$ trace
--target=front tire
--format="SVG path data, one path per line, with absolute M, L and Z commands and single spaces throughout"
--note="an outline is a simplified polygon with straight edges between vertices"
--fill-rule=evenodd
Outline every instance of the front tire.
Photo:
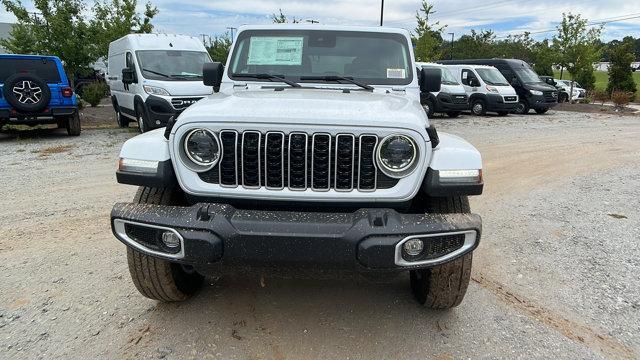
M 170 302 L 183 301 L 189 298 L 201 288 L 204 277 L 193 270 L 186 269 L 183 265 L 146 255 L 127 246 L 127 253 L 128 265 L 132 280 L 138 291 L 145 297 L 163 302 Z M 175 205 L 182 205 L 182 194 L 174 188 L 158 188 L 140 187 L 133 201 L 140 204 Z
M 523 114 L 528 114 L 530 109 L 528 104 L 524 101 L 521 100 L 516 107 L 515 112 L 515 113 L 525 115 Z
M 466 293 L 471 276 L 472 258 L 472 251 L 452 261 L 427 269 L 414 270 L 410 271 L 410 283 L 413 294 L 419 303 L 430 309 L 448 309 L 458 306 L 462 301 Z M 458 197 L 439 197 L 426 199 L 425 211 L 429 213 L 470 213 L 469 198 L 463 195 Z
M 435 110 L 435 106 L 432 100 L 430 99 L 428 99 L 423 106 L 428 117 L 431 118 L 434 116 Z
M 125 128 L 129 127 L 129 124 L 130 120 L 124 116 L 120 111 L 116 112 L 116 121 L 119 128 Z
M 473 115 L 480 116 L 485 116 L 487 111 L 486 109 L 486 105 L 485 101 L 481 99 L 477 99 L 472 102 L 471 111 Z
M 136 114 L 138 126 L 140 133 L 144 133 L 148 131 L 149 130 L 146 113 L 143 106 L 139 104 L 135 106 L 136 110 Z

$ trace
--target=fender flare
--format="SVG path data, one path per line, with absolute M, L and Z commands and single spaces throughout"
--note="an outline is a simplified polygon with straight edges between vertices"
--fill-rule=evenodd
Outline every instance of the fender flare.
M 477 99 L 483 100 L 486 104 L 488 101 L 487 102 L 487 97 L 485 94 L 481 93 L 474 93 L 469 96 L 469 104 L 471 104 Z
M 124 159 L 150 161 L 158 162 L 157 168 L 155 173 L 141 173 L 121 171 L 116 171 L 116 177 L 119 183 L 124 184 L 140 186 L 159 187 L 170 187 L 177 186 L 177 179 L 174 171 L 169 149 L 169 142 L 164 136 L 164 129 L 160 128 L 136 136 L 126 141 L 123 145 L 118 158 Z

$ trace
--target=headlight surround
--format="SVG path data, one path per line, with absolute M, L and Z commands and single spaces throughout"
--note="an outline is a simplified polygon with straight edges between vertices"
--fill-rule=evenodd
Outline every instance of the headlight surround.
M 183 139 L 183 150 L 187 160 L 185 162 L 193 170 L 197 172 L 204 172 L 214 167 L 219 161 L 221 154 L 221 146 L 216 134 L 209 130 L 200 128 L 190 130 Z
M 534 90 L 529 90 L 529 91 L 531 94 L 532 95 L 540 96 L 544 94 L 543 93 L 542 91 Z
M 153 86 L 145 85 L 143 87 L 144 91 L 148 94 L 153 95 L 170 96 L 170 93 L 166 90 L 162 88 Z
M 408 136 L 400 134 L 393 134 L 384 138 L 377 147 L 376 155 L 377 163 L 381 171 L 386 175 L 393 178 L 402 178 L 411 174 L 416 169 L 418 154 L 418 147 L 414 140 Z

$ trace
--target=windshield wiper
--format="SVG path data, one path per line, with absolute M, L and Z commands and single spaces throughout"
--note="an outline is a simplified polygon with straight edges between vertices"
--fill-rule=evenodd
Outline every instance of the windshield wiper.
M 248 78 L 269 80 L 272 81 L 276 80 L 284 83 L 293 87 L 297 88 L 301 87 L 301 85 L 293 81 L 284 78 L 284 75 L 262 74 L 250 74 L 236 73 L 232 73 L 232 77 Z
M 302 76 L 299 80 L 313 80 L 332 81 L 336 82 L 345 81 L 358 86 L 364 89 L 372 91 L 375 89 L 371 86 L 355 80 L 351 77 L 346 77 L 335 75 L 324 75 L 322 76 Z
M 163 73 L 158 72 L 144 68 L 141 70 L 157 75 L 162 76 L 167 78 L 171 78 L 171 76 Z

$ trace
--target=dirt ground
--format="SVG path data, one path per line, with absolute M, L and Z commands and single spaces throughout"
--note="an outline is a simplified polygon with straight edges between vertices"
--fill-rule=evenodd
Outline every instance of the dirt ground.
M 450 311 L 428 311 L 417 305 L 410 294 L 407 276 L 389 284 L 328 280 L 212 279 L 197 297 L 182 304 L 160 304 L 140 296 L 129 279 L 124 246 L 111 235 L 108 212 L 116 201 L 131 201 L 136 188 L 117 184 L 114 172 L 116 158 L 122 142 L 136 134 L 134 129 L 92 129 L 73 139 L 61 131 L 39 131 L 0 135 L 0 359 L 186 358 L 249 359 L 383 359 L 534 358 L 549 359 L 640 358 L 640 168 L 640 121 L 637 117 L 552 111 L 542 116 L 436 118 L 437 129 L 465 137 L 482 151 L 485 167 L 485 194 L 472 198 L 472 210 L 484 217 L 483 239 L 475 254 L 472 281 L 462 306 Z

